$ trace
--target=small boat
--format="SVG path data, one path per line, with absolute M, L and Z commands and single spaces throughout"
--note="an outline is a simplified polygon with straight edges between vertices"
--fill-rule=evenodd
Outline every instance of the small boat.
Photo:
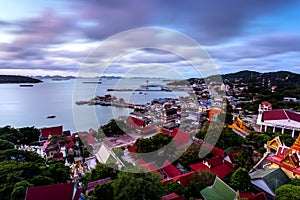
M 33 84 L 21 84 L 18 86 L 23 87 L 33 87 Z
M 46 117 L 49 119 L 54 118 L 57 116 L 51 115 Z
M 88 84 L 101 84 L 103 82 L 99 81 L 85 81 L 81 83 Z

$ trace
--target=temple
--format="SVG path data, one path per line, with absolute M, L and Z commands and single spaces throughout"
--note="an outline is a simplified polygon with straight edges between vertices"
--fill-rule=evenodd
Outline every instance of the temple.
M 294 143 L 290 148 L 286 146 L 280 142 L 279 138 L 275 139 L 274 139 L 267 144 L 269 149 L 270 148 L 275 149 L 276 147 L 276 154 L 265 159 L 271 163 L 270 167 L 273 168 L 280 168 L 291 178 L 296 178 L 294 177 L 300 178 L 300 165 L 299 161 L 300 155 L 300 136 L 298 136 L 298 137 Z

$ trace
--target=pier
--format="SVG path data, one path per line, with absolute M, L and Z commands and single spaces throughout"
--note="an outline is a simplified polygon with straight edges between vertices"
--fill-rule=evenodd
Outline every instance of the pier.
M 137 92 L 160 92 L 164 91 L 167 92 L 171 92 L 173 91 L 167 88 L 161 88 L 160 90 L 156 89 L 107 89 L 107 91 L 111 91 L 126 92 L 132 92 L 130 91 Z
M 90 100 L 86 101 L 80 101 L 74 102 L 78 105 L 96 105 L 107 106 L 111 106 L 125 108 L 129 108 L 133 109 L 137 108 L 141 109 L 142 108 L 146 108 L 146 105 L 135 104 L 129 103 L 112 102 L 103 102 L 95 100 Z

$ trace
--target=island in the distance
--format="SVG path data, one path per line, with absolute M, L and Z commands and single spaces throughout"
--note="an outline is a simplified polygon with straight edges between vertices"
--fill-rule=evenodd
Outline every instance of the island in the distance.
M 0 84 L 3 83 L 18 83 L 16 84 L 21 83 L 38 83 L 42 82 L 41 80 L 29 77 L 16 75 L 0 75 Z

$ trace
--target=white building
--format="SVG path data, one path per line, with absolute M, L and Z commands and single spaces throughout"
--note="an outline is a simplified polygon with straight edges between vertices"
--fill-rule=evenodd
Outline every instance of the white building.
M 269 131 L 275 133 L 289 134 L 291 136 L 295 138 L 297 138 L 299 134 L 300 130 L 300 114 L 289 110 L 284 109 L 272 110 L 268 109 L 271 107 L 264 105 L 259 105 L 259 113 L 257 119 L 257 126 L 258 124 L 260 132 L 265 132 Z

